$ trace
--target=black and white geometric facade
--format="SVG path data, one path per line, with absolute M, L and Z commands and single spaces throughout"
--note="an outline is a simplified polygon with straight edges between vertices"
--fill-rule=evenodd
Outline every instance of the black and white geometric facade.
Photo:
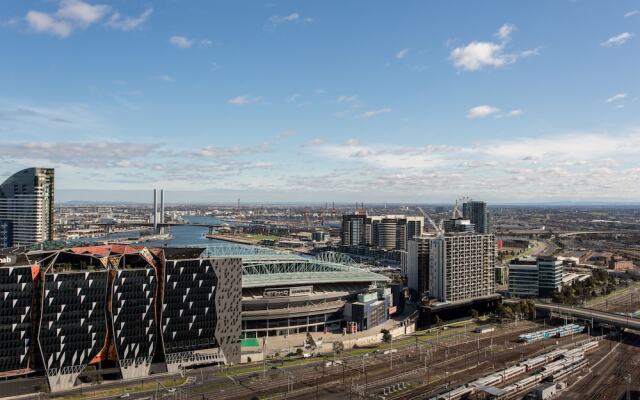
M 237 344 L 241 323 L 240 317 L 241 275 L 242 266 L 240 258 L 210 259 L 199 258 L 186 260 L 167 260 L 165 268 L 164 296 L 162 307 L 162 335 L 167 368 L 171 373 L 185 367 L 200 364 L 221 363 L 238 363 L 240 356 Z M 233 332 L 233 345 L 229 346 L 228 332 Z M 236 304 L 236 308 L 227 306 L 230 302 Z M 229 279 L 229 275 L 234 275 L 236 279 Z M 233 268 L 233 272 L 226 271 Z
M 0 267 L 0 373 L 27 370 L 31 367 L 30 353 L 32 337 L 32 320 L 31 313 L 34 282 L 32 276 L 32 269 L 30 265 L 14 266 Z
M 157 281 L 155 269 L 151 268 L 137 268 L 116 270 L 113 286 L 112 307 L 114 340 L 122 375 L 124 379 L 141 377 L 149 375 L 152 360 L 155 353 L 155 345 L 156 327 L 155 304 Z
M 104 268 L 100 271 L 56 272 L 50 270 L 44 273 L 44 292 L 38 340 L 46 373 L 52 391 L 72 388 L 78 376 L 99 354 L 106 347 L 106 309 L 105 304 L 107 289 L 107 272 Z
M 123 380 L 149 376 L 153 360 L 164 361 L 167 370 L 173 372 L 191 365 L 240 362 L 241 290 L 242 267 L 240 258 L 197 258 L 203 249 L 148 249 L 141 246 L 115 245 L 103 245 L 50 251 L 35 251 L 22 254 L 22 264 L 2 265 L 5 259 L 0 257 L 0 377 L 40 372 L 47 376 L 51 392 L 73 388 L 89 365 L 110 371 L 119 370 Z

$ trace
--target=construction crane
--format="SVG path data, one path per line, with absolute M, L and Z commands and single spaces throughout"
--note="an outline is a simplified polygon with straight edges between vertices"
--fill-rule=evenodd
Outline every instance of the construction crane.
M 459 208 L 459 203 L 463 204 L 468 202 L 471 201 L 471 198 L 467 196 L 463 196 L 458 199 L 456 199 L 454 207 L 452 213 L 452 219 L 459 219 L 463 218 L 463 215 Z
M 309 217 L 310 211 L 309 209 L 305 209 L 303 212 L 304 221 L 306 226 L 307 227 L 311 227 L 312 225 Z
M 417 207 L 421 214 L 425 217 L 436 233 L 438 237 L 444 236 L 444 231 L 442 219 L 438 225 L 436 225 L 436 224 L 432 219 L 421 207 Z

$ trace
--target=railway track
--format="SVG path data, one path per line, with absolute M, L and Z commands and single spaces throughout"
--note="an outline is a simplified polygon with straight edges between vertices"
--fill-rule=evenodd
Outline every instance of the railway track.
M 348 397 L 352 389 L 352 384 L 360 388 L 361 393 L 366 385 L 368 394 L 379 392 L 387 385 L 405 380 L 422 385 L 427 375 L 424 369 L 424 359 L 429 349 L 428 371 L 435 376 L 448 374 L 449 381 L 468 378 L 463 371 L 475 374 L 479 372 L 477 363 L 486 368 L 487 364 L 502 365 L 518 359 L 523 354 L 542 350 L 548 343 L 538 343 L 534 345 L 515 345 L 511 342 L 520 332 L 533 329 L 528 323 L 516 328 L 499 332 L 491 337 L 469 339 L 459 334 L 437 340 L 431 339 L 417 343 L 409 343 L 399 348 L 394 355 L 394 371 L 389 370 L 389 355 L 374 354 L 365 358 L 366 379 L 362 371 L 363 357 L 354 356 L 343 359 L 344 366 L 340 365 L 325 368 L 324 375 L 322 363 L 316 363 L 300 368 L 268 370 L 268 380 L 261 379 L 263 372 L 256 372 L 233 379 L 235 384 L 207 391 L 197 390 L 198 386 L 194 386 L 193 396 L 213 396 L 217 399 L 236 400 L 252 399 L 257 397 L 273 399 L 288 398 L 307 398 L 312 395 L 333 398 Z M 189 388 L 185 388 L 186 393 L 190 392 Z

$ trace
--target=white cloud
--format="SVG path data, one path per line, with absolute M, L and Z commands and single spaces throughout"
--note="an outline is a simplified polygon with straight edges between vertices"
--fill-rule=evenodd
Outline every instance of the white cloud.
M 25 18 L 30 28 L 37 32 L 53 34 L 62 38 L 68 37 L 71 33 L 73 29 L 72 25 L 64 21 L 59 20 L 45 13 L 31 10 L 26 14 Z
M 623 155 L 635 155 L 640 154 L 640 136 L 638 132 L 625 135 L 610 135 L 594 133 L 580 133 L 538 138 L 524 138 L 494 143 L 486 147 L 485 153 L 491 156 L 521 160 L 527 158 L 534 160 L 545 159 L 550 162 L 550 159 L 569 158 L 573 160 L 585 160 L 602 159 L 608 156 Z
M 56 13 L 58 17 L 76 22 L 81 26 L 86 27 L 96 22 L 105 16 L 110 10 L 110 6 L 98 4 L 94 5 L 78 0 L 62 0 L 59 8 Z
M 494 34 L 500 39 L 499 43 L 488 41 L 473 41 L 464 46 L 454 48 L 451 52 L 449 58 L 453 63 L 456 68 L 472 71 L 478 70 L 484 67 L 493 67 L 497 68 L 514 63 L 520 58 L 528 57 L 539 54 L 539 48 L 525 50 L 523 51 L 506 52 L 505 49 L 510 40 L 512 34 L 516 27 L 510 24 L 505 24 Z
M 624 99 L 628 96 L 627 93 L 619 93 L 610 97 L 605 100 L 606 103 L 611 103 L 623 100 Z
M 141 153 L 159 147 L 154 144 L 146 144 L 126 143 L 107 141 L 83 142 L 51 142 L 39 141 L 37 142 L 9 143 L 0 143 L 0 157 L 7 157 L 20 160 L 43 160 L 68 165 L 86 167 L 87 160 L 93 159 L 92 168 L 113 167 L 124 160 L 138 158 Z M 94 156 L 98 153 L 103 154 L 98 163 Z M 115 147 L 121 150 L 116 152 L 112 151 Z
M 299 13 L 295 12 L 288 15 L 282 16 L 275 15 L 270 17 L 268 23 L 265 27 L 268 29 L 272 30 L 276 29 L 279 25 L 291 23 L 308 23 L 313 22 L 313 18 L 307 17 L 302 17 Z
M 184 36 L 171 36 L 169 40 L 170 43 L 175 46 L 182 49 L 191 48 L 193 45 L 195 41 Z
M 298 135 L 298 133 L 296 130 L 290 129 L 285 131 L 284 131 L 277 134 L 275 136 L 276 139 L 280 140 L 284 139 Z
M 298 93 L 293 93 L 293 94 L 288 97 L 287 96 L 286 102 L 293 102 L 300 98 L 302 96 Z
M 175 80 L 176 79 L 172 76 L 167 74 L 162 74 L 157 76 L 156 75 L 155 79 L 166 82 L 174 82 Z
M 367 111 L 361 114 L 360 115 L 361 118 L 370 118 L 380 114 L 387 113 L 391 112 L 393 110 L 390 108 L 383 108 L 379 109 Z
M 199 46 L 202 47 L 210 47 L 213 45 L 213 41 L 209 39 L 203 39 L 199 41 Z
M 229 104 L 240 106 L 243 106 L 259 102 L 262 98 L 263 97 L 257 96 L 253 97 L 248 95 L 241 95 L 230 99 L 228 101 Z
M 353 104 L 358 102 L 358 96 L 356 95 L 341 95 L 335 100 L 339 103 L 346 103 Z
M 408 54 L 410 50 L 409 48 L 404 48 L 396 53 L 395 56 L 397 59 L 401 59 L 405 58 Z
M 112 28 L 124 31 L 130 31 L 138 28 L 143 25 L 153 12 L 153 8 L 149 7 L 143 11 L 140 15 L 136 17 L 128 16 L 122 16 L 120 13 L 116 12 L 108 19 L 107 25 Z
M 58 3 L 58 9 L 52 14 L 31 10 L 25 15 L 25 19 L 31 29 L 37 32 L 52 34 L 62 38 L 66 38 L 77 28 L 86 28 L 93 24 L 97 23 L 111 12 L 111 6 L 103 4 L 91 4 L 81 0 L 60 0 Z M 126 31 L 131 30 L 141 25 L 152 14 L 153 8 L 148 8 L 138 17 L 123 17 L 117 12 L 113 13 L 106 23 L 109 27 Z
M 341 144 L 320 144 L 306 151 L 309 155 L 327 158 L 340 165 L 343 170 L 317 177 L 301 176 L 296 182 L 286 181 L 292 186 L 303 188 L 322 182 L 337 192 L 370 193 L 370 187 L 381 188 L 383 202 L 392 198 L 412 201 L 429 196 L 432 200 L 439 192 L 446 199 L 458 191 L 500 201 L 523 200 L 544 201 L 548 199 L 569 199 L 594 200 L 606 197 L 618 200 L 624 198 L 634 200 L 640 195 L 640 177 L 636 161 L 640 155 L 640 129 L 620 134 L 583 132 L 539 137 L 504 138 L 497 140 L 479 139 L 477 144 L 465 147 L 439 146 L 400 146 L 388 143 L 371 144 L 353 141 Z M 546 187 L 542 194 L 538 187 Z
M 507 116 L 513 116 L 513 117 L 522 115 L 523 114 L 523 110 L 521 109 L 513 109 L 507 113 Z
M 533 48 L 535 49 L 530 49 L 521 51 L 520 54 L 521 57 L 524 58 L 540 54 L 540 48 Z
M 469 109 L 466 117 L 472 119 L 477 118 L 484 118 L 488 116 L 499 112 L 499 109 L 488 105 L 480 105 Z
M 634 16 L 638 14 L 640 11 L 636 9 L 637 10 L 632 10 L 624 14 L 624 18 L 629 18 Z
M 515 31 L 516 27 L 515 25 L 510 24 L 506 24 L 502 25 L 496 33 L 495 35 L 500 39 L 504 41 L 509 40 L 512 33 Z
M 491 42 L 478 42 L 474 41 L 463 47 L 456 48 L 450 53 L 450 58 L 453 62 L 455 67 L 471 71 L 474 71 L 486 66 L 499 67 L 515 62 L 517 58 L 513 55 L 503 53 L 504 45 Z
M 621 46 L 622 45 L 635 36 L 634 34 L 628 32 L 624 32 L 616 36 L 611 37 L 606 41 L 600 44 L 603 45 L 601 46 L 608 47 Z

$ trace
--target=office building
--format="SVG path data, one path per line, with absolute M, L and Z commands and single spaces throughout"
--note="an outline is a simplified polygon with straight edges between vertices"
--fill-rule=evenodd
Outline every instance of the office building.
M 392 306 L 393 298 L 390 287 L 378 292 L 372 292 L 359 294 L 356 302 L 345 305 L 344 314 L 346 321 L 355 325 L 357 331 L 367 330 L 386 322 L 389 316 L 389 311 Z
M 6 247 L 28 245 L 53 239 L 54 181 L 54 170 L 49 168 L 28 168 L 13 174 L 0 185 L 0 245 Z
M 563 266 L 561 261 L 551 257 L 544 257 L 534 258 L 530 257 L 528 258 L 517 258 L 512 260 L 508 267 L 509 294 L 513 297 L 549 297 L 553 295 L 554 290 L 560 290 L 562 283 L 562 278 Z
M 443 226 L 445 233 L 475 233 L 475 225 L 471 223 L 469 219 L 457 218 L 453 218 L 443 221 Z
M 370 231 L 368 236 L 366 232 L 367 221 L 367 217 L 365 213 L 357 213 L 355 214 L 343 215 L 343 219 L 341 227 L 341 240 L 343 245 L 348 246 L 365 246 L 370 245 L 371 240 L 370 237 Z
M 536 258 L 517 258 L 510 261 L 508 268 L 509 294 L 513 297 L 537 297 L 539 292 L 538 287 L 539 278 L 538 273 L 538 266 Z
M 175 372 L 188 366 L 211 364 L 231 364 L 240 362 L 241 306 L 241 259 L 236 257 L 202 257 L 203 249 L 157 249 L 125 245 L 101 245 L 45 251 L 31 251 L 24 254 L 3 254 L 0 258 L 0 283 L 5 290 L 4 296 L 0 296 L 0 325 L 0 374 L 7 377 L 39 373 L 46 375 L 51 392 L 70 389 L 78 385 L 78 378 L 88 366 L 94 366 L 98 374 L 113 374 L 115 370 L 124 379 L 141 378 L 150 375 L 152 360 L 163 360 L 166 371 Z
M 554 290 L 560 290 L 562 286 L 563 262 L 552 257 L 538 257 L 539 283 L 539 297 L 552 297 Z
M 8 220 L 0 220 L 0 248 L 5 248 L 13 246 L 13 223 Z
M 440 302 L 463 302 L 494 295 L 495 289 L 494 267 L 495 263 L 495 245 L 494 236 L 489 234 L 472 234 L 459 233 L 438 236 L 430 241 L 429 260 L 429 296 Z
M 474 225 L 476 233 L 483 234 L 488 234 L 492 232 L 490 219 L 490 215 L 487 209 L 486 203 L 481 201 L 468 201 L 463 204 L 463 218 L 470 220 L 470 223 Z
M 432 235 L 422 235 L 415 237 L 408 242 L 407 269 L 407 286 L 411 289 L 417 292 L 419 296 L 429 291 L 429 257 L 430 241 L 436 237 Z
M 364 213 L 355 213 L 357 214 L 344 215 L 341 230 L 341 234 L 342 244 L 346 246 L 365 246 L 385 250 L 407 250 L 407 242 L 414 237 L 422 234 L 424 223 L 424 217 L 420 216 L 391 215 L 379 216 L 369 216 Z

